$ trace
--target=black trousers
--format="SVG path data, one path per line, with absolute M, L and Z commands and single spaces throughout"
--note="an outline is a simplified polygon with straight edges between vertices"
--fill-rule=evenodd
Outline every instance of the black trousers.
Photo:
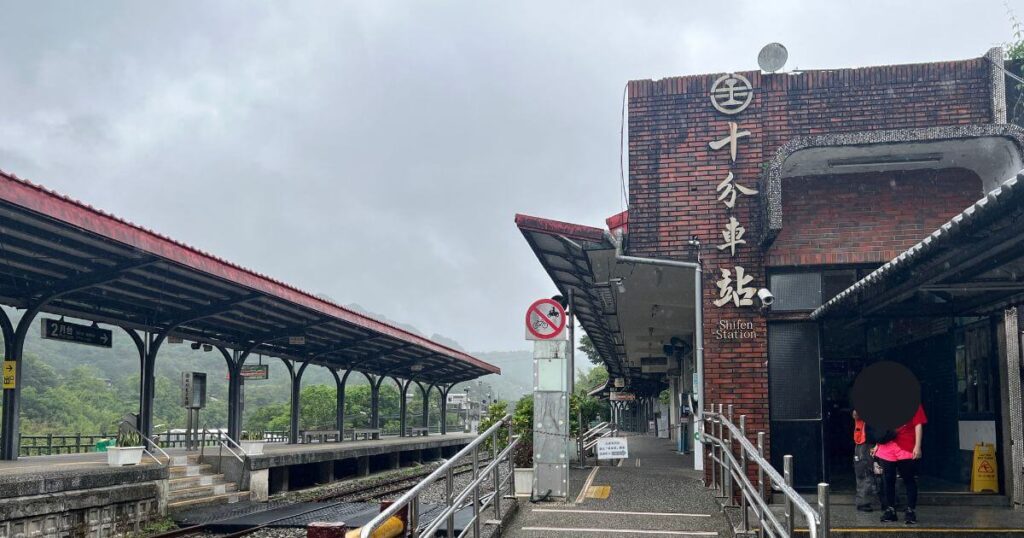
M 893 462 L 879 460 L 882 469 L 883 493 L 882 498 L 883 508 L 891 507 L 896 508 L 896 483 L 897 473 L 903 480 L 907 495 L 907 508 L 916 509 L 918 491 L 916 479 L 917 469 L 917 461 L 912 459 Z

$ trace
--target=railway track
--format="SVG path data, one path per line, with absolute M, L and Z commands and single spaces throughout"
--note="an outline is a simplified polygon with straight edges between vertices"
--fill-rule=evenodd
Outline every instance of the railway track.
M 271 526 L 275 523 L 325 509 L 342 504 L 342 500 L 336 503 L 320 506 L 298 513 L 291 513 L 280 518 L 272 520 L 260 525 L 230 533 L 214 532 L 209 529 L 218 522 L 213 522 L 176 529 L 159 534 L 150 536 L 149 538 L 175 538 L 210 537 L 215 536 L 218 538 L 238 538 Z
M 238 538 L 271 526 L 281 521 L 298 517 L 345 503 L 358 502 L 367 502 L 404 492 L 416 485 L 422 478 L 430 474 L 433 470 L 429 470 L 413 476 L 399 477 L 386 482 L 373 484 L 342 492 L 330 492 L 313 498 L 311 502 L 326 503 L 337 501 L 331 504 L 325 504 L 300 513 L 291 513 L 280 518 L 269 521 L 261 525 L 231 533 L 212 532 L 209 528 L 227 519 L 233 519 L 235 516 L 212 522 L 176 529 L 150 536 L 149 538 L 186 538 L 199 537 Z M 465 464 L 454 468 L 453 477 L 472 472 L 472 464 Z M 483 460 L 479 466 L 486 466 L 487 460 Z M 265 511 L 272 510 L 268 507 Z
M 342 499 L 346 502 L 366 502 L 407 491 L 419 482 L 419 481 L 430 472 L 410 477 L 399 478 L 385 483 L 371 485 L 361 488 L 340 493 L 331 493 L 315 498 L 316 502 L 322 502 Z M 465 465 L 455 469 L 452 476 L 457 476 L 472 472 L 472 465 Z

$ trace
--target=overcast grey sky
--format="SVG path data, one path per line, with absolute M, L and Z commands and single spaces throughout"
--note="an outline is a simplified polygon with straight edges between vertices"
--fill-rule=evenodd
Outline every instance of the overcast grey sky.
M 758 49 L 770 41 L 784 42 L 790 52 L 789 68 L 824 68 L 973 58 L 1010 37 L 1010 25 L 1001 1 L 946 2 L 595 2 L 387 1 L 341 2 L 0 2 L 0 168 L 314 293 L 321 293 L 455 339 L 471 351 L 524 349 L 522 315 L 530 301 L 555 291 L 512 222 L 516 211 L 603 227 L 604 218 L 620 211 L 618 152 L 622 90 L 626 80 L 755 68 Z M 1010 2 L 1024 17 L 1024 1 Z

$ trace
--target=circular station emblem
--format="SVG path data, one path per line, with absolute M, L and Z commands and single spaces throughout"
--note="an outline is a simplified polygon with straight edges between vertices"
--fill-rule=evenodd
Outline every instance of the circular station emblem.
M 546 340 L 558 337 L 566 327 L 566 313 L 562 305 L 551 299 L 541 299 L 534 302 L 527 310 L 525 319 L 528 339 Z
M 730 73 L 720 77 L 713 82 L 710 92 L 710 96 L 713 106 L 720 112 L 730 115 L 738 114 L 747 108 L 753 98 L 753 91 L 751 83 L 742 74 Z

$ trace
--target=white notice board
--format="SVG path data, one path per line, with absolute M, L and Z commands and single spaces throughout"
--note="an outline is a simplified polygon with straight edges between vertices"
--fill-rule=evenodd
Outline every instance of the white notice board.
M 623 459 L 628 458 L 628 443 L 626 438 L 610 437 L 598 439 L 596 447 L 597 453 L 598 460 L 617 459 Z

